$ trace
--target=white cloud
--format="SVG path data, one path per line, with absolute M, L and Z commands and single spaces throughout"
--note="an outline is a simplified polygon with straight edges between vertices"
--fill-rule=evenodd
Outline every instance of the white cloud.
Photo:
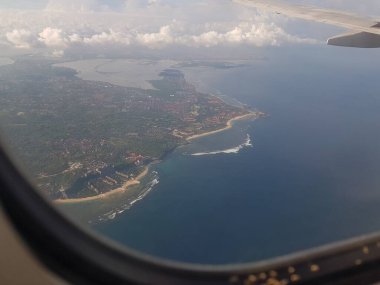
M 11 31 L 6 33 L 6 37 L 7 41 L 14 45 L 14 47 L 24 49 L 28 49 L 32 47 L 35 40 L 31 32 L 27 30 L 23 29 L 19 30 L 15 29 Z
M 222 46 L 250 46 L 254 47 L 275 46 L 286 44 L 312 44 L 317 42 L 307 38 L 301 38 L 286 31 L 286 22 L 283 17 L 276 15 L 263 15 L 254 10 L 234 4 L 227 0 L 194 1 L 188 2 L 165 0 L 117 0 L 113 1 L 91 0 L 50 0 L 46 7 L 43 11 L 0 11 L 0 41 L 5 41 L 19 49 L 46 48 L 56 55 L 62 55 L 64 51 L 75 48 L 76 52 L 85 52 L 92 48 L 100 47 L 121 48 L 132 50 L 141 48 L 156 49 L 164 49 L 178 46 L 194 48 L 206 48 Z M 102 4 L 112 2 L 119 3 L 119 12 L 115 12 L 115 6 Z
M 44 44 L 48 47 L 56 47 L 65 48 L 67 45 L 67 41 L 65 38 L 61 29 L 52 28 L 50 27 L 46 27 L 43 31 L 38 34 L 39 36 L 38 40 Z
M 156 48 L 165 46 L 176 42 L 176 38 L 172 33 L 172 28 L 168 25 L 167 25 L 160 28 L 159 32 L 155 33 L 141 33 L 143 34 L 138 33 L 136 37 L 137 42 L 145 46 L 151 47 L 152 48 Z
M 70 38 L 74 40 L 74 41 L 78 43 L 80 42 L 84 44 L 93 45 L 117 44 L 119 44 L 127 46 L 131 44 L 130 36 L 122 34 L 123 33 L 113 31 L 111 28 L 109 31 L 100 33 L 101 34 L 95 34 L 89 37 L 86 37 L 82 39 L 81 40 L 79 35 L 72 35 L 75 36 Z
M 211 47 L 223 44 L 226 45 L 238 45 L 242 44 L 256 46 L 254 47 L 273 46 L 277 46 L 286 43 L 295 43 L 314 44 L 318 42 L 311 39 L 303 39 L 287 34 L 284 30 L 273 24 L 267 23 L 252 24 L 247 22 L 245 23 L 240 23 L 239 25 L 228 31 L 223 33 L 219 33 L 215 31 L 209 31 L 197 36 L 192 36 L 186 44 L 191 44 L 192 41 L 195 46 Z
M 83 42 L 82 41 L 82 37 L 79 35 L 75 33 L 73 34 L 68 36 L 68 41 L 74 44 L 79 43 Z
M 187 42 L 187 43 L 192 41 L 194 45 L 199 47 L 200 46 L 210 47 L 215 46 L 222 42 L 223 40 L 223 36 L 217 32 L 215 31 L 208 31 L 203 33 L 198 36 L 191 36 L 187 41 L 185 36 L 184 38 L 185 40 L 183 41 Z
M 15 30 L 7 34 L 7 40 L 17 48 L 32 48 L 35 44 L 35 38 L 46 47 L 64 49 L 74 45 L 91 46 L 117 45 L 122 46 L 142 46 L 147 48 L 156 49 L 164 48 L 173 45 L 192 47 L 201 47 L 206 48 L 221 45 L 237 45 L 244 44 L 258 47 L 267 46 L 275 46 L 286 43 L 303 43 L 310 44 L 316 42 L 310 39 L 303 39 L 287 34 L 284 30 L 272 23 L 265 23 L 265 22 L 253 24 L 249 22 L 243 22 L 229 29 L 210 30 L 210 26 L 198 27 L 197 33 L 192 33 L 183 30 L 183 26 L 177 29 L 175 24 L 165 25 L 159 28 L 157 32 L 146 33 L 133 30 L 129 30 L 121 32 L 112 29 L 86 36 L 80 34 L 76 32 L 69 34 L 58 28 L 47 27 L 33 35 L 30 31 L 22 30 Z

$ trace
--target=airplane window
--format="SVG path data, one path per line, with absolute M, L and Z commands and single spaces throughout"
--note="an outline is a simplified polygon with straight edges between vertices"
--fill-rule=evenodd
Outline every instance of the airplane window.
M 218 266 L 262 261 L 374 233 L 380 229 L 380 83 L 378 76 L 380 45 L 380 4 L 376 1 L 263 1 L 259 0 L 185 1 L 159 0 L 151 1 L 68 1 L 53 0 L 31 2 L 17 1 L 0 3 L 0 122 L 2 144 L 16 164 L 44 197 L 74 222 L 124 246 L 155 257 L 186 263 Z M 311 264 L 312 271 L 319 271 L 318 265 Z

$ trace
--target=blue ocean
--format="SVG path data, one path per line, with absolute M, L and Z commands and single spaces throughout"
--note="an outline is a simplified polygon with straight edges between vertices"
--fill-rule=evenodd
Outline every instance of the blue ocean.
M 294 48 L 271 48 L 260 52 L 260 58 L 248 65 L 228 70 L 214 77 L 211 66 L 203 82 L 222 94 L 262 111 L 267 115 L 259 119 L 238 122 L 228 131 L 200 139 L 171 153 L 162 163 L 154 166 L 160 181 L 146 196 L 116 218 L 93 226 L 98 231 L 122 244 L 152 255 L 173 260 L 201 264 L 227 264 L 257 261 L 279 256 L 380 230 L 380 82 L 379 78 L 380 51 L 348 49 L 319 46 Z

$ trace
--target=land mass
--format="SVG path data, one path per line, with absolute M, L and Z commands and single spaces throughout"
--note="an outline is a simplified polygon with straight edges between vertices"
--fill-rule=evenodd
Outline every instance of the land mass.
M 111 194 L 124 191 L 129 187 L 139 184 L 148 171 L 149 164 L 162 158 L 173 149 L 194 139 L 230 128 L 234 120 L 262 115 L 249 109 L 229 105 L 217 97 L 198 92 L 195 87 L 186 81 L 181 71 L 174 69 L 165 69 L 160 74 L 161 79 L 149 82 L 156 88 L 152 90 L 123 87 L 106 83 L 79 79 L 74 70 L 55 66 L 53 61 L 24 58 L 16 60 L 14 64 L 0 67 L 0 120 L 10 148 L 41 190 L 52 199 L 58 202 L 92 200 L 106 197 Z

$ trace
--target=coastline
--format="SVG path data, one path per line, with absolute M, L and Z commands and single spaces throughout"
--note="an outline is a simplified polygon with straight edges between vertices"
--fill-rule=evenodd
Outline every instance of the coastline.
M 254 112 L 250 111 L 249 113 L 242 115 L 240 115 L 231 119 L 227 122 L 225 127 L 212 131 L 207 132 L 190 136 L 191 137 L 186 138 L 187 141 L 190 142 L 193 140 L 203 137 L 218 133 L 231 129 L 233 127 L 233 123 L 236 121 L 252 118 L 256 118 L 260 116 L 259 115 L 257 112 Z
M 151 165 L 158 162 L 152 162 L 145 167 L 142 173 L 139 174 L 135 179 L 126 181 L 121 187 L 115 189 L 108 192 L 93 196 L 80 198 L 58 199 L 52 202 L 58 205 L 67 204 L 74 204 L 93 201 L 102 200 L 119 193 L 122 193 L 128 190 L 129 187 L 140 184 L 142 179 L 148 174 Z M 215 130 L 199 134 L 193 135 L 185 139 L 188 143 L 199 138 L 204 137 L 225 131 L 230 129 L 233 127 L 233 123 L 237 121 L 251 118 L 254 119 L 258 118 L 260 115 L 260 113 L 251 111 L 249 113 L 232 118 L 228 120 L 225 127 Z M 172 152 L 175 148 L 174 149 L 165 154 L 164 156 L 169 155 L 167 154 Z M 160 160 L 161 161 L 165 158 L 161 157 Z
M 94 196 L 80 198 L 62 199 L 58 199 L 53 201 L 53 203 L 58 204 L 73 204 L 92 201 L 100 200 L 114 195 L 118 193 L 121 193 L 127 191 L 129 187 L 140 184 L 142 179 L 149 173 L 150 164 L 144 168 L 143 172 L 138 175 L 137 177 L 132 180 L 129 180 L 124 183 L 121 187 L 117 188 L 106 193 L 104 193 Z

